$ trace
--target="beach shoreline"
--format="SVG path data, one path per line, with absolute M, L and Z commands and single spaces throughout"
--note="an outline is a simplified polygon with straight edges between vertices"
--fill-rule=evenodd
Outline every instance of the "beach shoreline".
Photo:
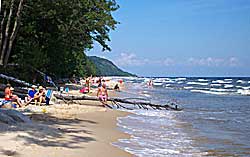
M 30 124 L 20 124 L 16 126 L 11 126 L 3 125 L 0 129 L 0 152 L 0 156 L 14 156 L 37 157 L 43 156 L 54 157 L 71 156 L 69 157 L 87 156 L 120 157 L 132 156 L 131 154 L 111 144 L 118 141 L 118 139 L 130 138 L 131 136 L 118 130 L 117 121 L 117 117 L 125 117 L 131 113 L 128 112 L 106 109 L 100 106 L 100 102 L 90 101 L 80 101 L 84 105 L 74 104 L 57 104 L 49 106 L 38 106 L 30 105 L 24 110 L 29 117 L 31 117 L 32 123 Z

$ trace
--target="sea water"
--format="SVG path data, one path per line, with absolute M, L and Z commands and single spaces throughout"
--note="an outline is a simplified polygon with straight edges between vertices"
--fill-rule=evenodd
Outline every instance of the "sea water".
M 142 97 L 154 103 L 158 103 L 163 104 L 170 100 L 178 102 L 184 111 L 146 110 L 133 110 L 129 116 L 118 119 L 118 125 L 120 130 L 131 135 L 131 139 L 121 139 L 113 145 L 132 153 L 136 156 L 148 157 L 157 156 L 155 157 L 172 156 L 250 156 L 250 96 L 248 96 L 248 92 L 250 85 L 250 78 L 153 78 L 153 82 L 157 82 L 156 86 L 148 87 L 146 84 L 149 78 L 130 78 L 128 86 L 129 90 L 121 93 L 121 95 L 131 97 Z M 163 83 L 159 86 L 159 82 Z

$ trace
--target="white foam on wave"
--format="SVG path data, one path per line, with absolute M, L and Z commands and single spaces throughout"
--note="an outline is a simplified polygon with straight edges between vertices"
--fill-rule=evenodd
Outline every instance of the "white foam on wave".
M 167 80 L 164 78 L 157 78 L 152 81 L 154 82 L 165 82 Z
M 236 83 L 243 84 L 247 83 L 247 81 L 241 80 L 237 80 Z
M 223 79 L 226 81 L 232 81 L 234 79 Z
M 250 90 L 239 89 L 238 91 L 237 89 L 237 93 L 243 95 L 250 95 Z
M 157 156 L 161 157 L 170 156 L 189 156 L 200 151 L 193 147 L 192 146 L 192 139 L 178 127 L 184 122 L 179 122 L 175 117 L 175 113 L 173 112 L 162 111 L 148 110 L 137 110 L 135 111 L 131 111 L 137 115 L 129 115 L 128 117 L 118 118 L 118 126 L 125 132 L 131 135 L 131 139 L 121 139 L 117 142 L 112 144 L 130 153 L 140 157 L 146 157 Z
M 250 86 L 236 86 L 236 88 L 238 88 L 246 90 L 250 89 Z
M 183 88 L 188 90 L 191 89 L 195 88 L 191 86 L 189 87 L 185 87 Z
M 166 84 L 165 87 L 167 87 L 171 86 L 171 84 Z
M 199 82 L 208 82 L 210 80 L 202 79 L 198 79 Z
M 215 88 L 211 88 L 210 91 L 224 92 L 232 92 L 236 90 L 226 89 L 221 89 Z
M 198 85 L 207 86 L 208 84 L 208 83 L 194 82 L 189 82 L 186 84 L 191 85 Z
M 171 80 L 166 80 L 165 83 L 175 83 L 175 81 Z
M 224 85 L 225 88 L 233 88 L 235 86 L 233 85 Z
M 242 89 L 247 90 L 249 90 L 250 88 L 250 86 L 246 87 L 242 87 Z
M 211 87 L 217 87 L 221 86 L 221 84 L 210 84 Z
M 178 81 L 177 84 L 181 84 L 185 82 L 182 81 Z
M 191 90 L 191 92 L 203 93 L 208 94 L 222 95 L 227 95 L 231 93 L 226 92 L 218 92 L 214 91 L 202 90 L 198 90 L 194 89 L 196 90 Z
M 232 81 L 228 81 L 220 80 L 215 80 L 217 81 L 212 81 L 212 83 L 215 83 L 218 84 L 216 83 L 221 84 L 228 84 L 232 83 Z
M 236 86 L 236 88 L 242 88 L 244 86 Z
M 187 79 L 185 78 L 177 78 L 174 80 L 179 81 L 185 81 Z
M 156 86 L 162 86 L 164 84 L 161 82 L 153 82 L 153 85 Z

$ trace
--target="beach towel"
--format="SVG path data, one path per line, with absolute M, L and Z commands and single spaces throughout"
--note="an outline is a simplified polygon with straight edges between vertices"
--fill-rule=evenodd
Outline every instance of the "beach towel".
M 11 102 L 13 101 L 5 100 L 0 100 L 0 108 L 1 108 L 5 105 L 10 106 L 12 108 L 17 108 L 17 105 L 13 103 Z

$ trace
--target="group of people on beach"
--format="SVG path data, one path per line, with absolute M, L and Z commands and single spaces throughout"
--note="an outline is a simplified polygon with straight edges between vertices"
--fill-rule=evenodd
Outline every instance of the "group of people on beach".
M 7 84 L 4 89 L 4 99 L 0 105 L 0 108 L 16 108 L 23 107 L 29 104 L 33 101 L 34 101 L 36 105 L 37 101 L 40 106 L 42 104 L 40 103 L 45 103 L 46 101 L 45 89 L 41 86 L 38 87 L 38 90 L 35 88 L 37 88 L 34 84 L 28 92 L 27 96 L 26 96 L 24 101 L 20 100 L 22 99 L 18 97 L 18 96 L 14 94 L 14 88 L 9 84 Z
M 52 92 L 48 92 L 51 90 L 47 90 L 41 86 L 38 87 L 34 85 L 32 85 L 30 90 L 28 90 L 27 97 L 26 95 L 25 100 L 21 100 L 18 96 L 14 94 L 14 88 L 9 84 L 7 84 L 4 89 L 4 100 L 2 100 L 0 104 L 0 108 L 16 108 L 23 107 L 33 102 L 36 104 L 40 105 L 43 103 L 49 104 L 49 99 L 51 98 Z M 104 107 L 105 106 L 107 105 L 108 95 L 108 91 L 106 81 L 110 81 L 100 77 L 101 78 L 93 77 L 89 77 L 82 80 L 80 78 L 80 84 L 84 86 L 83 87 L 80 91 L 82 93 L 89 93 L 91 92 L 91 88 L 95 88 L 97 92 L 96 95 Z M 120 91 L 120 87 L 118 86 L 122 84 L 122 81 L 118 81 L 115 85 L 113 89 L 113 90 L 118 91 Z M 67 90 L 67 94 L 69 91 L 69 89 L 65 87 L 65 91 Z M 61 92 L 61 88 L 59 91 Z
M 84 87 L 79 91 L 82 93 L 90 93 L 91 89 L 91 86 L 95 84 L 97 88 L 97 93 L 96 95 L 99 99 L 103 106 L 105 106 L 107 103 L 108 96 L 107 87 L 104 79 L 100 77 L 101 78 L 98 78 L 90 76 L 90 77 L 85 78 L 84 80 L 82 79 L 80 79 L 80 84 Z
M 83 80 L 84 79 L 80 79 L 80 84 L 84 86 L 83 89 L 80 90 L 80 92 L 86 91 L 88 93 L 91 91 L 91 87 L 95 88 L 96 87 L 97 87 L 97 91 L 96 95 L 99 99 L 103 106 L 107 105 L 108 95 L 108 91 L 106 82 L 104 78 L 100 77 L 99 78 L 97 77 L 93 77 L 91 76 L 86 78 Z M 118 83 L 116 83 L 114 87 L 115 92 L 116 91 L 120 91 L 120 88 Z M 122 84 L 122 81 L 119 81 L 120 84 Z

